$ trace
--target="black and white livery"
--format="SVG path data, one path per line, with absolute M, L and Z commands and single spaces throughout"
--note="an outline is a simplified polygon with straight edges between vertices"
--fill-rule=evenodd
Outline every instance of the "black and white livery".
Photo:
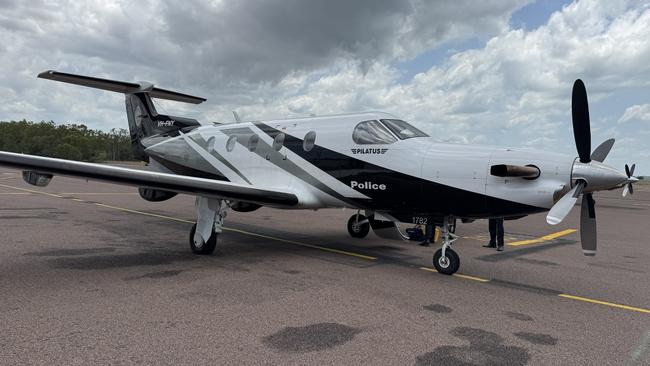
M 0 165 L 22 169 L 25 182 L 41 186 L 47 185 L 54 175 L 71 176 L 139 187 L 141 197 L 150 201 L 163 201 L 179 193 L 196 195 L 197 222 L 190 232 L 190 246 L 196 254 L 211 254 L 214 250 L 228 210 L 251 211 L 263 206 L 285 209 L 353 208 L 358 211 L 348 221 L 348 230 L 353 237 L 364 237 L 371 230 L 383 237 L 402 238 L 396 223 L 429 224 L 442 228 L 442 247 L 434 255 L 434 265 L 439 272 L 449 274 L 456 272 L 460 263 L 458 255 L 450 247 L 457 238 L 452 229 L 457 219 L 469 220 L 492 217 L 519 218 L 529 214 L 549 211 L 547 220 L 551 225 L 561 222 L 582 195 L 581 237 L 584 254 L 593 255 L 596 249 L 596 230 L 593 192 L 624 187 L 624 194 L 633 193 L 634 165 L 623 173 L 603 163 L 613 145 L 614 139 L 606 140 L 592 152 L 586 90 L 581 80 L 575 81 L 572 101 L 574 134 L 579 157 L 529 149 L 440 143 L 408 123 L 390 114 L 378 112 L 247 122 L 235 115 L 236 123 L 202 125 L 193 119 L 158 114 L 151 99 L 158 98 L 198 104 L 206 99 L 158 88 L 147 82 L 131 83 L 50 71 L 39 74 L 41 78 L 91 87 L 125 94 L 126 108 L 134 155 L 148 163 L 147 171 L 5 152 L 0 152 Z

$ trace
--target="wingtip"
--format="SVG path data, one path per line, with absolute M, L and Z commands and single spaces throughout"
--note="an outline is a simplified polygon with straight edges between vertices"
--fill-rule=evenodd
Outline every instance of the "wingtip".
M 40 78 L 50 79 L 56 71 L 52 70 L 47 70 L 38 74 L 37 77 Z

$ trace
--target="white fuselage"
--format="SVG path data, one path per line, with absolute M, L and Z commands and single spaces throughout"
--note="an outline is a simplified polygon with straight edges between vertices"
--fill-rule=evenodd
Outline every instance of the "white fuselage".
M 357 144 L 352 137 L 354 127 L 362 121 L 395 118 L 387 113 L 369 113 L 211 125 L 200 127 L 171 138 L 153 138 L 145 144 L 147 153 L 165 169 L 174 170 L 173 166 L 181 165 L 233 182 L 294 192 L 299 200 L 298 208 L 351 207 L 377 210 L 436 214 L 444 212 L 460 217 L 516 216 L 549 209 L 571 186 L 571 172 L 575 157 L 554 153 L 521 148 L 505 148 L 490 146 L 439 143 L 429 136 L 401 139 L 385 144 Z M 490 167 L 497 164 L 535 165 L 541 173 L 537 179 L 490 176 Z M 305 141 L 315 136 L 311 150 Z M 464 211 L 458 207 L 463 205 L 472 207 Z

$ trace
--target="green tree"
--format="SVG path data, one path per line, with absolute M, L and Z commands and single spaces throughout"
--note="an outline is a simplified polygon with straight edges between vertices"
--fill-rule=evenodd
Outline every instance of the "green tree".
M 113 129 L 108 132 L 91 129 L 82 124 L 71 124 L 57 125 L 52 121 L 35 122 L 22 120 L 20 121 L 0 121 L 0 150 L 67 159 L 85 161 L 124 160 L 133 160 L 130 137 L 127 129 Z

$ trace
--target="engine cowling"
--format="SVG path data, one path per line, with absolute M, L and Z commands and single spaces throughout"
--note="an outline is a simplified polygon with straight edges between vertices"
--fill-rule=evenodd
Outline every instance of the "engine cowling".
M 177 193 L 168 191 L 154 189 L 148 188 L 138 188 L 139 193 L 141 197 L 145 200 L 152 202 L 159 202 L 167 200 L 177 195 Z

